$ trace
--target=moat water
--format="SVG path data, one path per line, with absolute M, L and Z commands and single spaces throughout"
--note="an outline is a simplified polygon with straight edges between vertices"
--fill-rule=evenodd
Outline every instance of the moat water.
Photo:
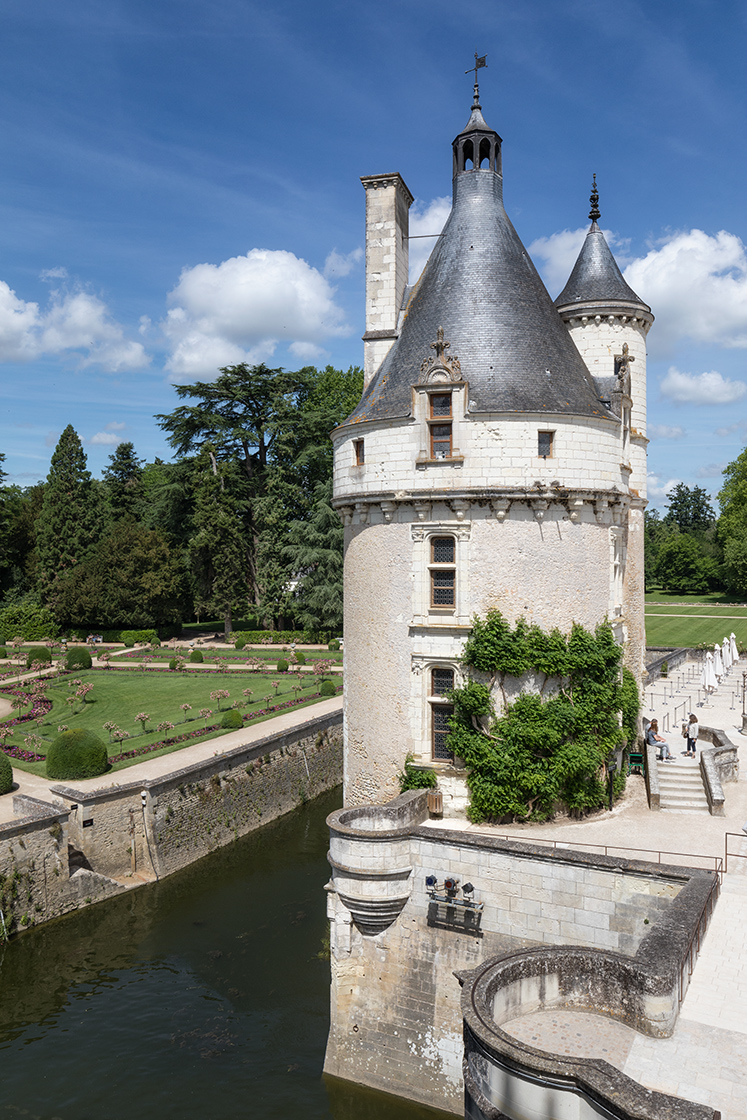
M 26 933 L 0 949 L 0 1120 L 165 1120 L 237 1120 L 244 1117 L 275 1120 L 434 1120 L 443 1114 L 321 1075 L 328 1024 L 329 980 L 324 885 L 328 879 L 326 815 L 341 804 L 339 791 L 322 797 L 177 874 Z

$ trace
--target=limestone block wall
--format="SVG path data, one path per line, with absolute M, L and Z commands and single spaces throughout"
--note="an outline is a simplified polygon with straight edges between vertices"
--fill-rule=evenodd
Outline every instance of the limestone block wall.
M 334 491 L 336 505 L 348 499 L 354 502 L 372 494 L 392 498 L 399 492 L 427 497 L 428 491 L 488 490 L 493 487 L 544 488 L 612 489 L 627 491 L 629 474 L 621 470 L 620 423 L 609 420 L 538 414 L 471 415 L 456 404 L 468 390 L 455 392 L 453 430 L 454 458 L 425 462 L 428 435 L 425 418 L 364 422 L 338 428 L 332 435 L 335 450 Z M 554 431 L 553 455 L 544 459 L 538 455 L 538 431 Z M 357 466 L 354 440 L 364 439 L 365 463 Z
M 83 853 L 92 870 L 110 876 L 125 877 L 140 869 L 162 877 L 191 863 L 203 855 L 292 810 L 295 806 L 340 783 L 342 772 L 342 740 L 339 714 L 335 713 L 280 735 L 275 735 L 145 783 L 134 783 L 85 793 L 63 785 L 52 788 L 68 810 L 70 843 Z
M 366 238 L 365 259 L 366 281 L 366 330 L 364 356 L 364 380 L 367 385 L 395 339 L 399 313 L 408 279 L 409 249 L 408 232 L 409 228 L 408 213 L 413 198 L 400 174 L 362 177 L 362 182 L 366 192 Z
M 3 923 L 7 934 L 15 933 L 117 892 L 117 886 L 106 879 L 81 869 L 71 873 L 68 861 L 68 812 L 60 808 L 26 797 L 15 797 L 14 807 L 19 815 L 18 820 L 0 826 L 0 910 L 2 914 L 0 925 L 0 940 L 4 939 Z
M 391 815 L 397 806 L 424 806 L 424 794 L 410 793 L 385 806 L 342 810 L 330 816 L 332 880 L 328 888 L 332 965 L 331 1026 L 325 1066 L 327 1072 L 459 1113 L 462 1106 L 462 1029 L 459 987 L 452 972 L 471 969 L 491 956 L 542 945 L 577 945 L 632 961 L 657 929 L 664 945 L 681 937 L 681 899 L 701 880 L 710 890 L 712 875 L 587 854 L 556 851 L 418 824 L 397 823 Z M 479 925 L 457 908 L 431 901 L 424 884 L 428 874 L 471 882 L 484 908 Z M 356 877 L 356 899 L 349 905 L 350 881 Z M 660 1012 L 671 1020 L 672 1002 Z M 374 933 L 376 914 L 381 930 Z M 379 820 L 376 829 L 366 820 Z

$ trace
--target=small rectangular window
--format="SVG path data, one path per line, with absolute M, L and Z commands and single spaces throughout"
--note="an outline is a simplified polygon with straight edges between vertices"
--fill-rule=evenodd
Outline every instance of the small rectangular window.
M 434 760 L 453 761 L 453 752 L 449 750 L 447 739 L 449 732 L 448 722 L 453 714 L 453 706 L 444 704 L 433 704 L 432 709 L 432 751 Z
M 432 606 L 455 606 L 455 572 L 452 570 L 433 570 L 431 573 L 432 595 Z
M 445 394 L 432 394 L 430 397 L 430 414 L 431 418 L 451 417 L 451 393 Z
M 360 466 L 364 465 L 365 459 L 364 439 L 355 439 L 353 443 L 355 461 L 355 465 Z
M 554 432 L 550 431 L 538 431 L 538 456 L 543 458 L 552 457 L 553 453 Z
M 451 458 L 452 452 L 452 426 L 450 422 L 447 424 L 430 424 L 431 446 L 431 458 L 436 459 L 442 459 Z
M 431 691 L 431 695 L 436 696 L 448 695 L 454 689 L 454 670 L 445 668 L 435 668 L 432 670 Z

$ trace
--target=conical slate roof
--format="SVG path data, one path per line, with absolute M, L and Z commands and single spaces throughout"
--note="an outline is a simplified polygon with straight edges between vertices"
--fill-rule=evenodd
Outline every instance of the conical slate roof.
M 450 344 L 449 355 L 460 359 L 462 376 L 469 384 L 469 407 L 471 412 L 524 412 L 610 416 L 577 349 L 504 209 L 499 159 L 495 168 L 457 170 L 454 177 L 454 203 L 449 219 L 410 298 L 401 332 L 366 391 L 350 422 L 409 416 L 412 409 L 412 386 L 422 382 L 421 364 L 434 353 L 431 348 L 440 326 Z M 483 133 L 499 146 L 500 138 L 486 126 L 481 113 L 473 111 L 466 129 L 455 141 L 455 165 L 458 169 L 457 151 L 466 134 Z
M 555 306 L 559 308 L 578 303 L 608 301 L 637 304 L 648 309 L 643 302 L 624 279 L 597 221 L 593 220 L 580 253 L 565 287 L 555 301 Z

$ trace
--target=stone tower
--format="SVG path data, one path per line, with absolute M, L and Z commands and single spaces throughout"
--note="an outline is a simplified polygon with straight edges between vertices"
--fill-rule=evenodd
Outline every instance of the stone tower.
M 625 283 L 595 222 L 559 306 L 555 307 L 503 207 L 502 139 L 483 119 L 477 86 L 469 121 L 453 142 L 453 208 L 417 285 L 405 288 L 402 269 L 409 192 L 398 175 L 367 177 L 367 258 L 367 362 L 377 360 L 357 409 L 335 432 L 334 502 L 345 523 L 345 804 L 385 801 L 398 792 L 396 778 L 407 754 L 437 767 L 442 789 L 459 783 L 447 745 L 448 693 L 458 680 L 460 656 L 473 616 L 496 607 L 513 623 L 522 615 L 531 623 L 568 630 L 575 620 L 590 628 L 609 616 L 633 670 L 641 673 L 643 641 L 642 555 L 630 539 L 641 540 L 645 477 L 645 334 L 651 314 Z M 378 326 L 370 311 L 377 300 L 389 317 Z

